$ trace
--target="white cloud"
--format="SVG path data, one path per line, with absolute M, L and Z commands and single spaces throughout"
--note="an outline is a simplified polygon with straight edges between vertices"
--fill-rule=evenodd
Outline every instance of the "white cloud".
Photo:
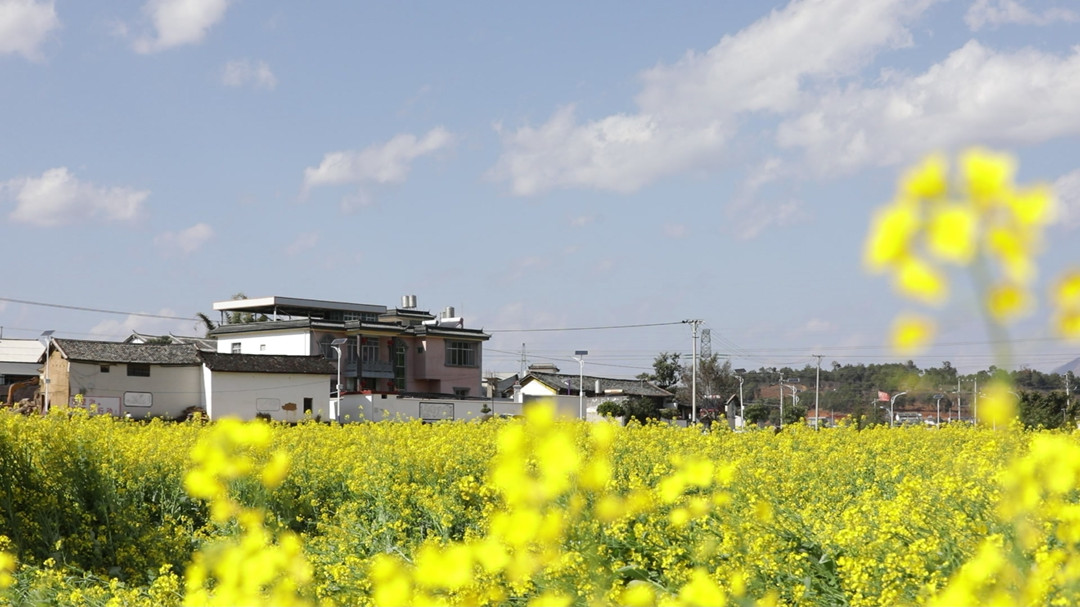
M 197 250 L 215 234 L 212 227 L 204 223 L 198 223 L 179 232 L 165 232 L 155 237 L 154 241 L 156 245 L 168 250 L 177 250 L 184 254 L 189 254 Z
M 454 137 L 442 127 L 436 127 L 419 139 L 411 134 L 401 134 L 380 145 L 372 145 L 360 151 L 349 150 L 329 153 L 324 156 L 319 166 L 305 168 L 303 193 L 316 186 L 348 184 L 386 184 L 403 182 L 408 175 L 413 161 L 422 156 L 428 155 L 452 145 Z M 372 202 L 367 194 L 362 191 L 354 198 L 350 198 L 343 208 L 354 209 L 359 206 L 366 206 Z
M 1061 224 L 1069 230 L 1080 227 L 1080 168 L 1060 177 L 1053 185 L 1059 204 Z
M 781 147 L 802 148 L 809 163 L 822 173 L 840 173 L 871 165 L 885 165 L 908 161 L 929 149 L 954 147 L 978 142 L 990 145 L 1012 145 L 1037 142 L 1080 134 L 1080 113 L 1075 110 L 1080 94 L 1080 48 L 1074 48 L 1068 56 L 1057 56 L 1030 49 L 1009 53 L 996 52 L 972 40 L 937 64 L 919 75 L 884 74 L 880 88 L 850 87 L 825 94 L 809 109 L 778 127 L 777 140 Z
M 590 187 L 630 193 L 659 178 L 714 163 L 736 130 L 740 114 L 759 112 L 785 113 L 796 107 L 803 95 L 803 81 L 812 78 L 830 79 L 850 73 L 867 64 L 879 49 L 908 46 L 912 40 L 905 24 L 923 12 L 934 0 L 810 0 L 794 2 L 727 38 L 705 53 L 689 53 L 675 65 L 655 67 L 642 73 L 643 88 L 636 99 L 638 110 L 635 114 L 618 114 L 580 124 L 575 119 L 572 106 L 559 109 L 547 123 L 537 127 L 525 126 L 507 134 L 498 127 L 505 149 L 489 176 L 510 182 L 512 193 L 529 196 L 557 187 Z
M 9 217 L 13 221 L 46 227 L 56 226 L 91 219 L 101 219 L 107 221 L 128 221 L 136 219 L 140 215 L 143 204 L 150 191 L 119 187 L 100 187 L 88 182 L 81 182 L 64 167 L 46 170 L 40 177 L 23 177 L 0 182 L 0 200 L 11 198 L 17 204 Z
M 199 43 L 203 40 L 208 30 L 224 17 L 230 0 L 150 0 L 143 7 L 143 11 L 152 21 L 156 35 L 152 37 L 141 37 L 134 42 L 134 49 L 140 53 L 151 53 L 182 45 Z
M 1003 24 L 1046 25 L 1060 21 L 1073 22 L 1080 20 L 1080 16 L 1074 11 L 1067 9 L 1055 7 L 1050 7 L 1038 13 L 1030 10 L 1017 0 L 976 0 L 969 8 L 965 15 L 965 21 L 972 30 L 976 31 L 986 26 L 996 27 Z
M 42 58 L 40 48 L 49 34 L 60 25 L 53 1 L 40 2 L 33 0 L 0 0 L 0 54 L 21 54 L 27 59 L 36 61 Z
M 221 77 L 222 83 L 227 86 L 236 87 L 250 86 L 270 90 L 274 89 L 277 84 L 277 79 L 265 61 L 254 62 L 247 59 L 229 61 L 222 70 Z
M 318 232 L 306 232 L 301 234 L 290 244 L 285 248 L 285 253 L 290 256 L 296 255 L 304 251 L 312 249 L 316 247 L 320 238 Z

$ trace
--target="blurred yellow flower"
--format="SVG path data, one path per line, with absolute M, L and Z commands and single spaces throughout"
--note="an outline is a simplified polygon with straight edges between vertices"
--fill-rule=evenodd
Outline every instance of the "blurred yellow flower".
M 1049 187 L 1040 185 L 1016 191 L 1008 198 L 1007 202 L 1014 216 L 1020 224 L 1026 226 L 1051 224 L 1056 218 L 1056 209 L 1054 195 Z
M 936 325 L 932 320 L 924 316 L 912 315 L 908 314 L 897 318 L 893 325 L 891 337 L 891 342 L 894 350 L 901 354 L 908 355 L 920 353 L 927 347 L 933 338 L 936 331 Z
M 1032 304 L 1030 296 L 1027 290 L 1016 284 L 1006 282 L 991 287 L 988 294 L 987 306 L 994 319 L 1002 323 L 1015 319 L 1027 313 L 1030 309 Z
M 933 209 L 927 229 L 928 246 L 931 252 L 943 260 L 959 264 L 967 264 L 973 259 L 977 246 L 976 238 L 977 218 L 973 210 L 969 205 L 957 204 L 951 204 Z
M 880 210 L 875 215 L 865 247 L 864 262 L 872 271 L 879 271 L 907 256 L 911 246 L 911 239 L 917 230 L 920 220 L 917 207 L 909 204 L 898 203 Z
M 1080 308 L 1080 269 L 1073 269 L 1059 278 L 1055 285 L 1053 293 L 1055 301 L 1058 307 L 1067 309 L 1072 308 Z
M 1016 394 L 1011 391 L 1012 386 L 1009 382 L 995 380 L 987 388 L 979 403 L 978 413 L 981 421 L 987 424 L 1004 426 L 1016 417 L 1018 398 Z
M 973 148 L 964 152 L 961 156 L 961 165 L 964 182 L 968 194 L 977 205 L 985 207 L 997 199 L 1007 198 L 1011 192 L 1011 185 L 1015 169 L 1015 162 L 1009 155 L 997 153 L 981 148 Z
M 896 276 L 896 285 L 899 290 L 910 297 L 928 304 L 936 305 L 942 303 L 947 297 L 947 283 L 944 275 L 933 266 L 920 259 L 913 257 L 908 257 L 901 262 Z
M 907 171 L 901 183 L 902 192 L 907 196 L 912 198 L 933 199 L 943 197 L 947 191 L 948 165 L 944 155 L 939 153 L 930 155 L 922 163 Z

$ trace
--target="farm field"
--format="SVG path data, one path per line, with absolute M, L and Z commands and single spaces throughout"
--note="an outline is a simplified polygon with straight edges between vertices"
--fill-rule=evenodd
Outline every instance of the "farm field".
M 959 426 L 813 430 L 800 424 L 773 431 L 730 432 L 716 425 L 711 433 L 665 425 L 632 426 L 555 420 L 547 408 L 536 407 L 523 420 L 441 423 L 316 424 L 134 422 L 85 414 L 27 417 L 0 412 L 0 604 L 160 605 L 211 604 L 722 605 L 1077 604 L 1080 600 L 1080 507 L 1076 488 L 1080 469 L 1080 442 L 1075 434 Z

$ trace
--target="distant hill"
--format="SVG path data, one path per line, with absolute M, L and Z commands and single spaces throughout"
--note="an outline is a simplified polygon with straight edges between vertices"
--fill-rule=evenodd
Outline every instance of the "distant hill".
M 1072 371 L 1074 375 L 1080 375 L 1080 357 L 1073 360 L 1053 370 L 1053 373 L 1063 375 L 1070 371 Z

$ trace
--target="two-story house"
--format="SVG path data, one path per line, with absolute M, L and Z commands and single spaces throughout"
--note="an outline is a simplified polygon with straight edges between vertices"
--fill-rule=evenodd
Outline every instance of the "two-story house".
M 465 328 L 463 319 L 455 315 L 452 307 L 437 315 L 416 308 L 416 296 L 404 296 L 400 307 L 392 308 L 378 305 L 271 296 L 215 302 L 213 308 L 221 313 L 221 324 L 208 335 L 216 339 L 218 353 L 320 355 L 339 363 L 344 392 L 412 393 L 477 396 L 482 394 L 482 344 L 491 337 L 481 330 Z M 334 340 L 345 340 L 336 346 Z

